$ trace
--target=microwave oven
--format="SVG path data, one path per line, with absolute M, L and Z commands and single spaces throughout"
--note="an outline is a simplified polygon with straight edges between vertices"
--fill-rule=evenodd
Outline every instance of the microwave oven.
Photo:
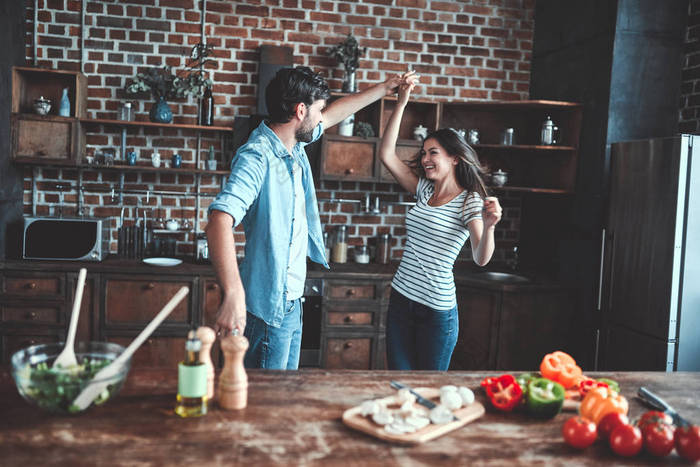
M 24 217 L 22 255 L 22 259 L 43 260 L 101 261 L 109 254 L 110 231 L 110 219 L 68 218 L 34 217 Z

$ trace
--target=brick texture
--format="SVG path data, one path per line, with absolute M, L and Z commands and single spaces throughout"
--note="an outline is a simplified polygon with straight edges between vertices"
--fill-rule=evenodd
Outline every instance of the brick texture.
M 682 74 L 681 95 L 679 129 L 680 133 L 700 133 L 700 0 L 690 0 L 689 4 L 688 21 L 685 44 L 685 53 Z
M 528 99 L 530 59 L 534 26 L 534 3 L 530 0 L 374 0 L 370 2 L 331 0 L 208 1 L 204 33 L 217 50 L 217 63 L 211 67 L 216 105 L 215 124 L 230 126 L 236 115 L 250 115 L 256 110 L 258 47 L 264 44 L 293 46 L 295 65 L 309 65 L 326 76 L 333 90 L 340 90 L 343 71 L 326 52 L 351 32 L 368 51 L 361 61 L 357 79 L 362 90 L 411 64 L 421 75 L 424 83 L 416 97 L 441 101 L 454 99 L 513 100 Z M 84 34 L 83 70 L 89 81 L 88 114 L 95 118 L 115 118 L 120 102 L 132 100 L 137 120 L 147 120 L 152 101 L 148 96 L 126 96 L 122 88 L 132 76 L 148 67 L 168 64 L 180 70 L 192 45 L 200 41 L 201 2 L 190 0 L 132 0 L 121 2 L 87 2 Z M 73 70 L 80 69 L 79 3 L 71 0 L 39 0 L 37 60 L 40 67 Z M 326 230 L 341 221 L 350 223 L 350 244 L 369 243 L 379 233 L 391 232 L 395 258 L 400 257 L 406 234 L 402 220 L 407 206 L 385 204 L 381 215 L 365 216 L 355 206 L 321 202 L 320 207 Z M 184 167 L 193 167 L 197 145 L 196 133 L 185 129 L 128 129 L 127 149 L 139 153 L 138 164 L 148 165 L 154 149 L 166 160 L 175 152 L 182 154 Z M 199 214 L 195 214 L 192 196 L 151 196 L 147 202 L 140 196 L 124 195 L 127 223 L 135 222 L 136 207 L 145 205 L 152 217 L 187 219 L 201 230 L 206 222 L 206 207 L 212 198 L 201 197 Z M 76 210 L 78 202 L 75 192 L 55 190 L 56 181 L 76 180 L 76 171 L 64 170 L 39 170 L 37 179 L 46 185 L 37 195 L 37 213 L 56 214 L 62 200 L 64 215 Z M 95 182 L 95 193 L 84 192 L 81 202 L 86 215 L 116 216 L 122 207 L 100 190 L 119 184 L 117 172 L 85 171 L 83 178 Z M 409 201 L 396 184 L 318 183 L 319 197 L 357 198 L 367 191 L 387 201 Z M 128 173 L 125 188 L 167 191 L 192 191 L 191 181 L 170 174 Z M 503 259 L 518 237 L 519 207 L 509 208 L 498 232 L 496 260 Z M 95 126 L 88 129 L 87 152 L 92 155 L 119 146 L 119 136 L 113 128 Z M 170 102 L 176 123 L 196 123 L 197 101 L 183 99 Z M 27 6 L 25 43 L 28 63 L 32 62 L 33 1 L 25 0 Z M 230 158 L 218 137 L 203 134 L 201 161 L 210 144 L 215 147 L 220 164 Z M 215 195 L 222 181 L 222 176 L 205 176 L 199 190 Z M 192 252 L 194 235 L 184 234 L 176 239 L 180 255 Z M 31 211 L 31 185 L 25 190 L 25 212 Z M 517 194 L 507 203 L 520 206 Z M 698 63 L 687 67 L 691 76 Z M 236 240 L 244 241 L 240 229 Z

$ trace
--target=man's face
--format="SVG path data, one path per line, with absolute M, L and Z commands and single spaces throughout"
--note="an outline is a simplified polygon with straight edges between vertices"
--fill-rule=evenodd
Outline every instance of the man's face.
M 302 120 L 301 125 L 296 131 L 295 136 L 297 141 L 307 143 L 311 141 L 313 136 L 313 132 L 315 128 L 322 120 L 322 112 L 325 107 L 326 101 L 321 99 L 316 101 L 310 106 L 306 107 L 307 111 L 303 121 Z

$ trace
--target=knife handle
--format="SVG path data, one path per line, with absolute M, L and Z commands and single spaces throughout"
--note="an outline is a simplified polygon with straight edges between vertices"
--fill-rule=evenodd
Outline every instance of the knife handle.
M 670 406 L 662 399 L 644 387 L 640 387 L 638 391 L 638 396 L 645 402 L 650 405 L 657 410 L 666 411 L 672 410 L 671 406 Z

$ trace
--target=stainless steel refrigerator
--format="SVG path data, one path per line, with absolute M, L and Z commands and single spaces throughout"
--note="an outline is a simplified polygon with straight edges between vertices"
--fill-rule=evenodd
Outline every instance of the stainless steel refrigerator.
M 612 370 L 700 371 L 700 136 L 680 135 L 671 137 L 616 143 L 611 146 L 610 194 L 606 226 L 602 238 L 601 283 L 599 299 L 600 337 L 599 369 Z

